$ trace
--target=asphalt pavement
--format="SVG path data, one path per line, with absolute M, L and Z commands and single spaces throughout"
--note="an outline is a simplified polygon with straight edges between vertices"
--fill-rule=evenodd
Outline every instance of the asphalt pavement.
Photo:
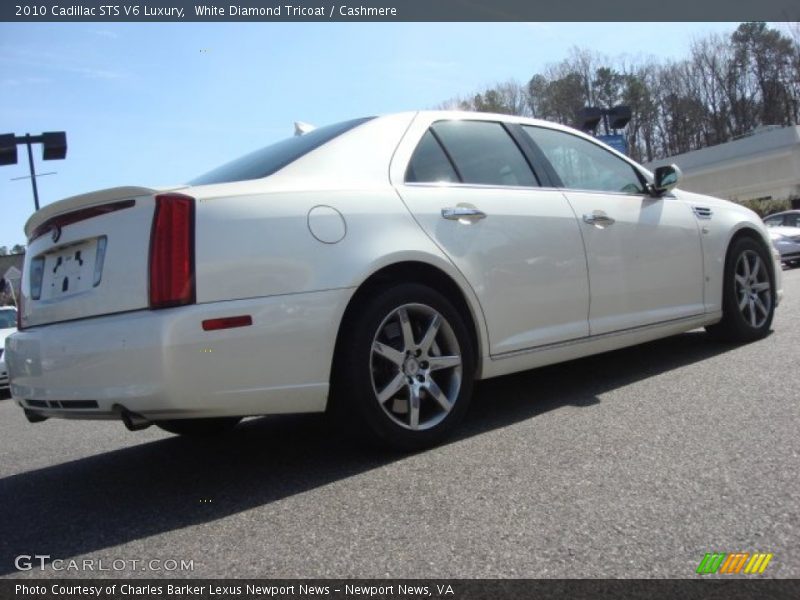
M 442 447 L 411 456 L 375 452 L 335 439 L 318 416 L 280 416 L 245 421 L 231 434 L 203 445 L 151 429 L 131 434 L 118 422 L 49 421 L 31 426 L 12 401 L 0 401 L 0 577 L 390 577 L 394 578 L 509 577 L 691 577 L 706 552 L 770 552 L 774 556 L 763 576 L 800 578 L 800 269 L 784 271 L 785 299 L 777 312 L 772 335 L 761 341 L 740 347 L 711 342 L 701 330 L 640 346 L 481 383 L 459 436 Z M 47 555 L 56 562 L 42 570 L 16 570 L 17 556 Z M 142 571 L 143 561 L 160 560 L 160 570 Z M 191 561 L 193 569 L 173 570 L 173 561 Z M 72 569 L 88 560 L 95 572 Z

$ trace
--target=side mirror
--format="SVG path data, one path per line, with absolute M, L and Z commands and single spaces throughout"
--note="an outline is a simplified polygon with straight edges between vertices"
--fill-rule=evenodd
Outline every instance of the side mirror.
M 654 176 L 654 182 L 652 187 L 655 194 L 660 196 L 670 191 L 676 187 L 680 179 L 682 174 L 680 170 L 676 165 L 673 164 L 668 166 L 662 166 L 655 169 Z

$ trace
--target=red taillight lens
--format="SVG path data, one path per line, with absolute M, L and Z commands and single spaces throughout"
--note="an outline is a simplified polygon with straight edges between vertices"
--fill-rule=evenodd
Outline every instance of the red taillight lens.
M 194 244 L 195 200 L 191 197 L 180 194 L 162 194 L 155 197 L 156 206 L 153 221 L 150 244 L 149 273 L 149 294 L 150 308 L 155 309 L 191 304 L 195 301 Z

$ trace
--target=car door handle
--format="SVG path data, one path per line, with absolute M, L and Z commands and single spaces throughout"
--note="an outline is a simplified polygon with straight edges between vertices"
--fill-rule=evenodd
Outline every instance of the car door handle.
M 476 208 L 460 206 L 441 208 L 441 214 L 443 218 L 450 220 L 461 220 L 470 221 L 484 219 L 487 215 L 482 211 Z
M 594 211 L 591 215 L 583 214 L 583 221 L 588 224 L 593 225 L 599 228 L 603 228 L 607 226 L 611 225 L 615 223 L 615 219 L 610 217 L 602 211 Z

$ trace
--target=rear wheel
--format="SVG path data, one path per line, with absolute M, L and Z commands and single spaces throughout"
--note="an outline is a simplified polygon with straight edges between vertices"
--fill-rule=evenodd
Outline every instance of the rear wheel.
M 747 237 L 736 240 L 733 244 L 726 261 L 723 289 L 723 319 L 718 323 L 706 328 L 711 335 L 723 340 L 737 342 L 748 342 L 763 338 L 769 331 L 774 314 L 774 279 L 770 266 L 770 257 L 762 245 Z
M 224 417 L 220 418 L 182 419 L 159 421 L 154 423 L 161 429 L 170 433 L 192 437 L 203 437 L 217 435 L 233 429 L 241 419 L 238 417 Z
M 435 290 L 419 284 L 407 283 L 383 289 L 361 310 L 358 316 L 345 322 L 342 343 L 334 367 L 334 402 L 337 406 L 336 415 L 350 429 L 384 445 L 406 451 L 420 449 L 438 443 L 448 435 L 463 416 L 471 397 L 475 367 L 471 338 L 460 314 L 446 298 Z

